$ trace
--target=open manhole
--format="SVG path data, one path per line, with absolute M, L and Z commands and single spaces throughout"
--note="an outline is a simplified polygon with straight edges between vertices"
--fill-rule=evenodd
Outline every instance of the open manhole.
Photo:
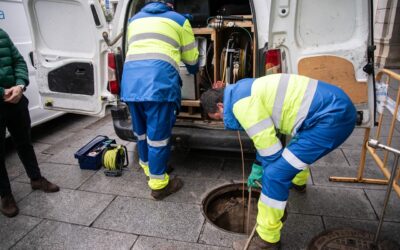
M 258 210 L 257 204 L 260 194 L 260 190 L 252 190 L 250 204 L 250 210 L 248 210 L 248 197 L 249 193 L 247 189 L 247 185 L 244 186 L 245 189 L 243 193 L 243 184 L 239 183 L 237 184 L 231 184 L 219 187 L 219 188 L 212 190 L 202 202 L 204 215 L 209 222 L 222 229 L 231 232 L 244 234 L 248 234 L 249 230 L 251 231 L 255 224 Z M 248 218 L 250 219 L 248 224 Z
M 400 246 L 394 242 L 389 240 L 382 240 L 378 242 L 377 246 L 373 245 L 374 238 L 375 234 L 370 232 L 349 228 L 345 228 L 341 229 L 336 229 L 325 231 L 313 238 L 309 245 L 308 250 L 336 250 L 342 249 L 357 250 L 361 249 L 366 250 L 396 250 L 400 249 Z

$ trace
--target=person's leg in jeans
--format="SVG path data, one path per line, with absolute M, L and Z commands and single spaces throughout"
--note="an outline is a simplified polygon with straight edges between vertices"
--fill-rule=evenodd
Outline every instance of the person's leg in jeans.
M 7 105 L 8 112 L 7 110 L 8 115 L 6 121 L 6 126 L 10 133 L 20 159 L 25 169 L 28 176 L 31 180 L 37 180 L 42 177 L 40 171 L 37 160 L 31 140 L 31 123 L 28 106 L 28 101 L 24 95 L 18 104 L 13 104 Z

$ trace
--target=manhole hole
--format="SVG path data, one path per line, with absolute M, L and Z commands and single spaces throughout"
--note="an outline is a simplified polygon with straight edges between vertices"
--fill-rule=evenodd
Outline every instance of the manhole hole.
M 231 184 L 220 187 L 210 192 L 203 201 L 203 212 L 208 221 L 218 227 L 226 231 L 244 234 L 252 230 L 256 222 L 256 218 L 258 210 L 257 204 L 260 194 L 260 190 L 253 190 L 250 207 L 249 216 L 248 215 L 248 197 L 249 193 L 245 184 L 244 197 L 243 201 L 243 184 L 239 183 L 237 184 Z M 247 221 L 248 216 L 250 219 L 248 225 Z
M 394 242 L 387 240 L 380 241 L 376 247 L 373 246 L 374 237 L 374 233 L 364 231 L 355 229 L 347 228 L 337 229 L 325 231 L 319 235 L 313 238 L 309 245 L 308 250 L 336 250 L 340 249 L 357 250 L 361 249 L 366 250 L 370 249 L 373 250 L 396 250 L 400 249 L 400 246 Z

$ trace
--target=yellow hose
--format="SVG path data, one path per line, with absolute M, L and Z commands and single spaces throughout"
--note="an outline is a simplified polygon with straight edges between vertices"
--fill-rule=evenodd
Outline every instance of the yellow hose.
M 106 169 L 111 170 L 116 170 L 118 166 L 119 162 L 118 154 L 120 154 L 119 158 L 124 156 L 124 152 L 121 146 L 119 144 L 116 148 L 110 149 L 105 152 L 103 158 L 103 164 Z

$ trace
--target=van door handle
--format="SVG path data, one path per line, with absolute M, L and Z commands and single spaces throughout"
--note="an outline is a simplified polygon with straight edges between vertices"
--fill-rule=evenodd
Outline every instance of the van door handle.
M 31 51 L 30 53 L 29 51 L 29 56 L 31 64 L 36 70 L 37 68 L 34 64 L 33 51 Z
M 85 69 L 81 68 L 77 68 L 75 71 L 75 75 L 81 76 L 85 75 L 86 71 Z

